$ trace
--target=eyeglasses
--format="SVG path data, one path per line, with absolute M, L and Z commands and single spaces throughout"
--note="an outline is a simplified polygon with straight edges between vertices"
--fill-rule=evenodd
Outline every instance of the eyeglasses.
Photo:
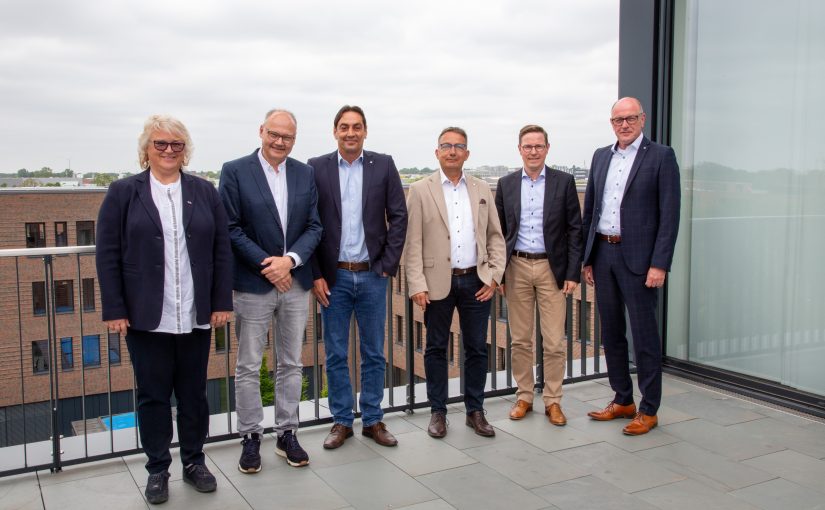
M 528 153 L 533 151 L 542 152 L 547 148 L 547 145 L 542 144 L 539 144 L 535 145 L 522 145 L 521 148 L 523 151 Z
M 442 151 L 449 151 L 454 148 L 457 152 L 461 152 L 466 151 L 467 147 L 467 143 L 450 144 L 452 143 L 442 143 L 438 145 L 438 149 Z
M 626 121 L 628 125 L 632 126 L 636 124 L 639 120 L 642 114 L 633 115 L 624 117 L 614 117 L 610 119 L 611 123 L 615 126 L 618 127 L 622 125 Z
M 272 141 L 276 141 L 280 139 L 283 143 L 288 145 L 292 144 L 295 140 L 295 135 L 286 135 L 275 132 L 270 130 L 266 130 L 268 138 Z
M 154 140 L 153 143 L 154 148 L 160 152 L 164 152 L 170 146 L 173 152 L 180 152 L 184 150 L 185 146 L 185 142 L 170 142 L 162 140 Z

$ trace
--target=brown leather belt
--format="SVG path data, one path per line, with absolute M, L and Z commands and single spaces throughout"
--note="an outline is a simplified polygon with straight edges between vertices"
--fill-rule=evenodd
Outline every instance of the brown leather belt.
M 512 252 L 514 256 L 527 259 L 534 260 L 543 259 L 547 259 L 548 255 L 545 253 L 534 253 L 526 252 L 515 250 Z
M 340 262 L 340 260 L 337 264 L 337 268 L 342 269 L 353 272 L 358 272 L 369 271 L 370 267 L 369 262 Z
M 455 276 L 461 276 L 469 274 L 476 273 L 477 269 L 476 265 L 471 267 L 465 268 L 453 268 L 452 271 L 452 275 Z
M 599 233 L 597 233 L 597 238 L 606 241 L 610 244 L 617 244 L 621 243 L 621 235 L 610 235 Z

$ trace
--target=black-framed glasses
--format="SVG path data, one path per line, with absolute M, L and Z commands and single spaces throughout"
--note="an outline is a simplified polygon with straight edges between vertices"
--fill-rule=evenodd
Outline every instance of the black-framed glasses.
M 171 142 L 162 140 L 154 140 L 153 145 L 156 150 L 163 152 L 170 146 L 173 152 L 180 152 L 184 150 L 185 146 L 184 142 L 175 141 Z
M 547 145 L 541 144 L 538 144 L 534 145 L 522 145 L 521 147 L 523 151 L 528 153 L 533 151 L 542 152 L 547 148 Z
M 280 139 L 284 143 L 288 145 L 293 143 L 295 140 L 295 135 L 286 135 L 269 130 L 266 130 L 267 135 L 270 140 L 274 142 Z
M 642 114 L 633 115 L 624 117 L 614 117 L 610 119 L 611 122 L 614 126 L 619 127 L 625 122 L 629 125 L 635 125 L 639 120 Z
M 452 143 L 442 143 L 438 145 L 439 150 L 444 151 L 450 151 L 452 148 L 459 152 L 467 151 L 467 143 L 450 144 Z

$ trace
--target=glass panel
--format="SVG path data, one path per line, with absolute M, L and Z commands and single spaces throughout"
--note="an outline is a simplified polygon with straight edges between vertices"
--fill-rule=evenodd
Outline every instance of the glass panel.
M 825 80 L 825 34 L 820 25 L 825 16 L 825 3 L 814 0 L 790 0 L 782 3 L 766 0 L 681 0 L 676 3 L 672 140 L 682 167 L 685 193 L 682 226 L 670 288 L 667 353 L 673 356 L 774 381 L 803 390 L 825 395 L 825 381 L 821 368 L 825 361 L 825 316 L 822 312 L 821 290 L 825 285 L 825 270 L 817 258 L 825 251 L 825 152 L 824 97 L 820 89 Z
M 49 369 L 49 363 L 48 340 L 40 340 L 31 342 L 32 348 L 32 353 L 33 371 L 35 374 L 42 373 L 48 373 Z
M 46 246 L 45 235 L 45 223 L 25 223 L 26 245 L 27 248 L 37 248 Z
M 110 365 L 119 365 L 121 361 L 120 336 L 119 333 L 114 333 L 110 332 L 108 335 L 108 351 L 109 361 Z
M 55 288 L 55 312 L 70 312 L 74 311 L 73 290 L 73 280 L 57 280 L 54 282 Z
M 45 282 L 32 282 L 32 290 L 33 312 L 34 315 L 42 315 L 46 313 L 46 301 Z
M 67 236 L 67 222 L 55 222 L 55 246 L 60 247 L 64 247 L 68 245 Z
M 94 221 L 79 221 L 76 223 L 77 235 L 77 246 L 91 245 L 95 245 Z
M 83 343 L 83 363 L 85 367 L 100 366 L 100 339 L 99 335 L 85 335 L 82 337 Z
M 83 311 L 95 311 L 95 291 L 94 278 L 82 278 L 82 301 Z
M 61 364 L 63 370 L 69 370 L 73 368 L 73 345 L 71 337 L 65 337 L 60 339 L 61 345 Z

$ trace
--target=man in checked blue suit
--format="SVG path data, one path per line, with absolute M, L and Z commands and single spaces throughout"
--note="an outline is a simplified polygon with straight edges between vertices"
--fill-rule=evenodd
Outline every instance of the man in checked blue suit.
M 348 362 L 350 319 L 354 312 L 359 332 L 361 363 L 360 407 L 362 412 L 362 434 L 383 446 L 395 446 L 397 441 L 384 425 L 381 404 L 383 398 L 385 366 L 384 345 L 384 326 L 386 314 L 386 293 L 388 276 L 395 275 L 398 269 L 407 229 L 407 211 L 400 177 L 391 156 L 363 150 L 367 132 L 367 124 L 363 110 L 357 106 L 344 105 L 334 117 L 333 132 L 339 150 L 308 160 L 314 170 L 319 196 L 319 213 L 325 228 L 324 236 L 312 258 L 315 297 L 322 306 L 322 314 L 330 408 L 335 422 L 323 445 L 327 449 L 339 448 L 351 436 L 354 418 L 352 390 Z
M 587 236 L 583 272 L 586 282 L 595 285 L 596 300 L 601 319 L 603 341 L 610 384 L 616 395 L 604 410 L 587 413 L 594 420 L 605 421 L 621 418 L 634 418 L 622 431 L 628 435 L 642 435 L 656 427 L 662 389 L 661 344 L 656 317 L 658 294 L 670 269 L 679 225 L 680 203 L 680 181 L 678 165 L 672 148 L 651 141 L 642 134 L 646 116 L 638 99 L 626 97 L 613 104 L 610 120 L 618 142 L 594 152 L 586 191 L 583 215 L 583 229 Z M 637 412 L 633 397 L 633 386 L 629 371 L 628 341 L 626 337 L 625 306 L 628 312 L 633 339 L 634 358 L 642 398 Z
M 229 230 L 234 257 L 234 304 L 238 350 L 235 379 L 237 424 L 243 448 L 238 467 L 242 473 L 257 473 L 261 470 L 260 444 L 263 431 L 263 412 L 260 392 L 259 371 L 271 321 L 275 319 L 273 346 L 277 354 L 277 367 L 275 377 L 275 430 L 277 434 L 276 453 L 296 467 L 308 464 L 308 456 L 297 441 L 298 413 L 302 379 L 302 346 L 307 318 L 312 276 L 308 262 L 321 237 L 322 229 L 317 210 L 317 195 L 312 168 L 289 157 L 296 138 L 297 124 L 294 115 L 288 111 L 275 109 L 268 112 L 259 130 L 261 148 L 250 155 L 225 163 L 222 169 L 219 190 L 228 216 Z

